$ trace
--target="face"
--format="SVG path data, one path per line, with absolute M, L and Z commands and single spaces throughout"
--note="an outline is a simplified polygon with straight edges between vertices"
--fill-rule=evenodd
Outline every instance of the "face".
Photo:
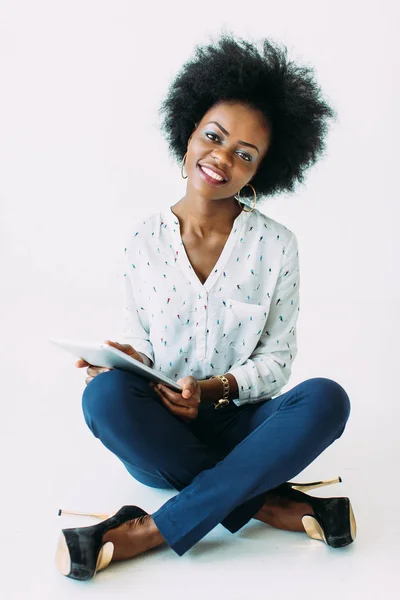
M 188 187 L 195 190 L 196 194 L 217 199 L 232 197 L 240 191 L 254 176 L 271 143 L 271 136 L 270 129 L 261 112 L 247 107 L 238 103 L 233 104 L 221 102 L 207 111 L 189 138 L 186 160 L 187 182 Z M 201 170 L 200 165 L 214 167 L 224 176 L 225 181 L 219 182 L 214 179 L 210 179 L 210 175 Z

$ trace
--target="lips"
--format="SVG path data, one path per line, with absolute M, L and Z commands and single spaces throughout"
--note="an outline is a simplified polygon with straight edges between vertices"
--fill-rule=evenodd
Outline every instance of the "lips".
M 210 171 L 207 172 L 203 170 L 203 168 L 199 165 L 196 167 L 199 169 L 199 173 L 200 177 L 206 184 L 215 188 L 223 186 L 226 184 L 225 180 L 217 179 L 214 177 L 210 175 Z
M 229 181 L 229 179 L 226 173 L 212 165 L 207 163 L 199 163 L 199 166 L 208 168 L 209 169 L 219 176 L 224 178 L 225 182 Z

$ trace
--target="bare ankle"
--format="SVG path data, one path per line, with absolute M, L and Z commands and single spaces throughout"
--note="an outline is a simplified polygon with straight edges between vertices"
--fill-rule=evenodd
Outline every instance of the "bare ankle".
M 154 541 L 154 546 L 160 545 L 162 543 L 166 541 L 161 534 L 154 521 L 151 515 L 147 515 L 142 519 L 144 519 L 144 523 L 147 529 L 147 534 L 150 540 Z
M 134 557 L 161 544 L 165 541 L 155 524 L 151 515 L 143 515 L 106 532 L 103 537 L 103 542 L 111 541 L 114 545 L 114 551 L 113 560 L 122 560 Z
M 304 527 L 302 521 L 303 514 L 315 514 L 310 504 L 289 501 L 283 498 L 275 498 L 270 495 L 259 511 L 252 517 L 276 528 L 292 531 L 304 531 Z

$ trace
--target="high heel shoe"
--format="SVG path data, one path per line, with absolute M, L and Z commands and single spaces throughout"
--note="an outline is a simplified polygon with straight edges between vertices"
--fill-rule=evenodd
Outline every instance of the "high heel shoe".
M 330 485 L 342 482 L 342 479 L 339 475 L 337 478 L 330 480 L 324 480 L 306 483 L 302 483 L 286 482 L 291 488 L 300 491 L 308 491 L 316 488 Z
M 311 505 L 315 515 L 306 514 L 302 518 L 302 522 L 305 530 L 309 537 L 314 539 L 323 541 L 328 545 L 335 548 L 343 547 L 352 543 L 356 537 L 357 528 L 356 522 L 349 497 L 339 497 L 323 498 L 312 496 L 301 491 L 305 489 L 309 490 L 341 481 L 340 477 L 335 480 L 307 483 L 309 484 L 297 484 L 290 482 L 285 482 L 273 490 L 280 495 L 296 502 L 307 503 Z
M 97 572 L 107 567 L 111 562 L 114 551 L 114 544 L 110 542 L 103 543 L 103 535 L 109 530 L 119 526 L 128 521 L 149 514 L 139 507 L 126 505 L 115 514 L 98 524 L 86 527 L 62 529 L 56 555 L 56 565 L 59 571 L 64 575 L 74 579 L 83 580 L 91 579 Z M 102 519 L 105 515 L 82 513 L 73 513 L 66 511 L 59 511 L 59 516 L 62 512 L 70 514 L 84 514 Z

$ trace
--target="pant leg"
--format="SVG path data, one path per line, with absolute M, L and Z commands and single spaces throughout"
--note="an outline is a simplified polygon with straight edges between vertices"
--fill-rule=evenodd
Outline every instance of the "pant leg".
M 223 522 L 233 532 L 243 526 L 255 513 L 249 514 L 248 502 L 255 499 L 259 502 L 263 494 L 295 476 L 307 466 L 343 433 L 350 411 L 350 403 L 348 395 L 340 385 L 328 378 L 314 378 L 303 382 L 284 394 L 263 404 L 254 411 L 250 406 L 248 418 L 225 432 L 225 443 L 231 449 L 227 456 L 213 467 L 198 474 L 189 485 L 152 515 L 159 530 L 172 549 L 181 556 L 219 523 Z
M 253 430 L 282 405 L 286 393 L 274 399 L 257 404 L 246 404 L 236 408 L 244 410 L 235 419 L 231 419 L 229 423 L 217 436 L 217 444 L 212 446 L 218 452 L 227 454 Z M 258 511 L 264 503 L 266 493 L 264 492 L 237 506 L 221 523 L 233 534 L 246 524 Z M 348 411 L 343 413 L 345 418 L 342 423 L 340 417 L 343 408 L 339 399 L 339 412 L 337 416 L 339 420 L 339 433 L 335 439 L 341 436 L 345 428 L 350 412 L 350 402 L 346 392 L 338 383 L 326 378 L 313 378 L 299 384 L 296 388 L 297 393 L 304 393 L 304 388 L 311 384 L 314 388 L 314 394 L 318 385 L 322 395 L 325 388 L 330 388 L 331 393 L 337 391 L 342 398 L 343 403 L 348 405 Z M 335 428 L 335 419 L 331 419 L 331 425 Z M 298 474 L 294 473 L 292 477 Z M 264 407 L 267 402 L 268 406 Z
M 130 373 L 119 370 L 113 370 L 96 376 L 85 389 L 82 400 L 83 415 L 88 426 L 96 437 L 121 460 L 128 472 L 139 482 L 154 488 L 183 490 L 202 470 L 211 468 L 229 452 L 224 448 L 217 449 L 215 443 L 224 425 L 215 421 L 215 417 L 221 417 L 221 413 L 206 405 L 200 407 L 198 420 L 186 423 L 171 414 L 162 404 L 158 396 L 148 385 L 147 381 Z M 222 421 L 228 426 L 230 420 L 228 416 L 231 408 L 240 412 L 251 406 L 237 407 L 233 403 L 224 413 Z M 247 504 L 247 511 L 252 516 L 259 510 L 251 499 Z M 242 428 L 242 438 L 246 429 Z M 236 420 L 236 414 L 231 417 Z
M 149 386 L 145 379 L 123 370 L 115 369 L 98 375 L 86 386 L 82 399 L 82 408 L 86 423 L 96 437 L 121 460 L 128 471 L 134 478 L 146 485 L 159 488 L 174 488 L 179 491 L 190 483 L 202 470 L 213 468 L 220 457 L 210 449 L 191 432 L 190 425 L 171 414 L 162 404 L 158 396 Z

